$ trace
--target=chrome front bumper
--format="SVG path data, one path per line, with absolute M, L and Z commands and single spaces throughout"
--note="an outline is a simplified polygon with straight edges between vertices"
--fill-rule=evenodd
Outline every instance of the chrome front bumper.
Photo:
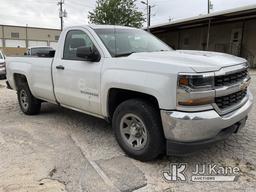
M 6 69 L 4 68 L 0 68 L 0 75 L 6 75 Z
M 171 111 L 161 110 L 161 115 L 164 132 L 165 136 L 167 140 L 182 142 L 193 142 L 211 139 L 217 136 L 222 130 L 231 126 L 245 119 L 249 112 L 252 106 L 253 102 L 253 97 L 250 92 L 248 95 L 248 101 L 242 106 L 238 109 L 225 115 L 221 116 L 214 110 L 210 110 L 202 112 L 189 112 Z

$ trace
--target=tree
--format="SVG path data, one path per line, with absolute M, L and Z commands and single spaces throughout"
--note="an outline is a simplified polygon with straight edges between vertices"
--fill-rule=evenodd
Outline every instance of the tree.
M 143 18 L 143 13 L 139 11 L 136 5 L 136 0 L 97 0 L 96 4 L 96 8 L 92 11 L 94 12 L 89 12 L 89 16 L 88 17 L 91 23 L 98 24 L 99 24 L 122 25 L 127 26 L 140 28 L 145 20 L 144 16 Z

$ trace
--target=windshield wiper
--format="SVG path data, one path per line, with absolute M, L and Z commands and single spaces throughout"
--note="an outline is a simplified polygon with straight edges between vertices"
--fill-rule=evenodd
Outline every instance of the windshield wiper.
M 115 57 L 122 57 L 131 55 L 132 54 L 136 52 L 128 52 L 130 53 L 126 53 L 116 54 Z

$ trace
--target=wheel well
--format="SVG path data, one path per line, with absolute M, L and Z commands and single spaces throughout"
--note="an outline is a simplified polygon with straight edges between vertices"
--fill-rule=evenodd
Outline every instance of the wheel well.
M 19 86 L 23 84 L 27 84 L 27 79 L 25 75 L 19 74 L 14 74 L 14 79 L 16 88 L 18 89 Z
M 157 100 L 154 96 L 147 94 L 139 92 L 128 90 L 113 88 L 111 89 L 110 90 L 108 96 L 108 115 L 111 120 L 112 118 L 112 117 L 118 105 L 127 100 L 136 98 L 137 99 L 143 99 L 143 100 L 148 102 L 157 109 L 159 109 L 159 105 Z

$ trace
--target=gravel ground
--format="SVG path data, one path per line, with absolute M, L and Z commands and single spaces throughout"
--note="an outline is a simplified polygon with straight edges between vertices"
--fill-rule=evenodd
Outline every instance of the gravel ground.
M 125 191 L 148 192 L 163 191 L 167 192 L 180 191 L 247 191 L 255 191 L 256 185 L 256 108 L 254 107 L 251 112 L 246 127 L 237 134 L 233 135 L 227 140 L 202 151 L 187 157 L 163 157 L 155 161 L 147 163 L 138 162 L 125 156 L 115 140 L 110 127 L 107 123 L 102 120 L 50 104 L 44 103 L 40 115 L 31 117 L 25 115 L 19 110 L 15 92 L 5 88 L 4 81 L 0 81 L 0 192 L 57 192 L 61 191 L 72 192 L 90 191 L 94 192 L 103 191 Z M 188 176 L 196 164 L 211 163 L 224 166 L 237 166 L 240 170 L 240 176 L 236 182 L 174 182 L 168 183 L 163 179 L 162 172 L 169 169 L 170 163 L 187 163 L 188 167 L 187 170 Z M 252 70 L 252 80 L 251 89 L 254 95 L 256 95 L 256 72 Z

